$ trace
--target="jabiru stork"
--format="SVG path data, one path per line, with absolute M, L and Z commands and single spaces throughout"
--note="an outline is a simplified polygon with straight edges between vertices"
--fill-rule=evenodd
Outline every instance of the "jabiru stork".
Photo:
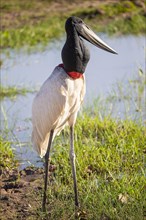
M 84 43 L 84 39 L 88 41 L 95 46 L 113 54 L 117 54 L 115 50 L 114 50 L 105 43 L 84 23 L 82 19 L 72 16 L 67 19 L 65 24 L 66 36 L 66 41 L 63 47 L 61 55 L 63 63 L 55 67 L 52 73 L 49 77 L 43 84 L 35 97 L 33 101 L 32 110 L 32 126 L 33 124 L 32 139 L 33 145 L 36 150 L 41 157 L 45 157 L 45 169 L 44 192 L 42 206 L 43 211 L 47 210 L 46 209 L 46 197 L 48 177 L 48 171 L 50 151 L 52 142 L 56 135 L 58 135 L 63 130 L 66 125 L 69 125 L 70 129 L 70 157 L 72 169 L 73 182 L 74 186 L 75 202 L 75 206 L 79 207 L 76 173 L 75 159 L 74 144 L 74 126 L 76 121 L 77 115 L 84 98 L 85 94 L 85 77 L 84 73 L 88 62 L 90 58 L 90 54 L 88 49 Z

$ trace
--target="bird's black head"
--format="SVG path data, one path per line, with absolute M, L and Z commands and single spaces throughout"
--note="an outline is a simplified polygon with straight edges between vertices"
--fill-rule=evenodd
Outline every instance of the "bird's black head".
M 74 28 L 76 28 L 76 26 L 82 24 L 83 23 L 82 19 L 79 18 L 74 16 L 69 17 L 66 21 L 65 25 L 65 29 L 68 34 L 73 31 Z
M 67 35 L 66 43 L 65 44 L 62 51 L 62 59 L 66 70 L 69 71 L 76 71 L 82 73 L 84 73 L 87 64 L 89 60 L 90 56 L 89 52 L 83 41 L 80 37 L 88 41 L 97 47 L 114 54 L 116 54 L 116 51 L 115 51 L 105 43 L 83 22 L 83 20 L 77 17 L 72 16 L 68 18 L 65 24 L 65 28 Z
M 116 54 L 118 53 L 110 47 L 97 36 L 83 21 L 83 20 L 77 17 L 73 16 L 71 17 L 69 17 L 66 22 L 65 27 L 67 34 L 69 33 L 74 29 L 75 29 L 79 36 L 80 36 L 91 43 L 92 44 L 99 48 L 111 53 Z

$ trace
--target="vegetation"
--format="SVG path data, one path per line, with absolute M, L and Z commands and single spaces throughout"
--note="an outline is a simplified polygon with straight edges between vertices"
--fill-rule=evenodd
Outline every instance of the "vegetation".
M 145 124 L 145 110 L 146 102 L 145 98 L 146 86 L 146 73 L 141 70 L 143 69 L 139 69 L 138 73 L 134 76 L 130 78 L 126 84 L 123 80 L 123 82 L 118 82 L 114 85 L 109 94 L 105 100 L 105 102 L 99 103 L 99 100 L 96 105 L 96 106 L 100 106 L 100 110 L 104 116 L 108 114 L 109 114 L 113 117 L 117 117 L 118 114 L 121 114 L 120 117 L 125 118 L 129 120 L 133 119 L 132 120 Z M 104 110 L 106 105 L 106 111 Z
M 36 90 L 33 90 L 25 88 L 19 88 L 15 86 L 10 86 L 6 87 L 5 85 L 5 87 L 1 85 L 0 86 L 0 99 L 2 99 L 6 97 L 13 98 L 14 98 L 18 95 L 26 95 L 26 94 L 31 92 L 31 93 L 35 91 Z
M 14 153 L 11 146 L 11 143 L 3 138 L 4 137 L 0 136 L 0 173 L 1 175 L 3 171 L 9 170 L 9 171 L 13 169 L 17 166 L 17 161 L 16 161 Z
M 111 34 L 137 34 L 146 32 L 145 25 L 146 20 L 145 13 L 145 8 L 144 1 L 125 1 L 117 1 L 113 2 L 105 1 L 104 3 L 99 1 L 83 1 L 75 1 L 70 2 L 66 0 L 56 1 L 57 2 L 52 1 L 40 0 L 37 1 L 33 0 L 28 2 L 24 0 L 20 1 L 19 0 L 9 1 L 1 0 L 1 18 L 2 22 L 1 27 L 1 48 L 19 48 L 26 45 L 29 47 L 39 45 L 37 44 L 45 45 L 49 42 L 61 36 L 64 32 L 64 23 L 67 17 L 73 15 L 81 17 L 97 31 L 103 32 L 107 32 Z M 76 4 L 79 4 L 77 9 Z
M 89 116 L 88 112 L 84 112 L 83 115 L 78 118 L 75 129 L 75 143 L 79 196 L 81 205 L 81 209 L 78 213 L 81 219 L 136 219 L 140 220 L 143 219 L 144 211 L 144 203 L 145 199 L 144 190 L 145 182 L 144 163 L 146 134 L 146 129 L 142 126 L 128 120 L 122 121 L 118 120 L 117 122 L 109 117 L 105 118 L 101 121 L 97 115 Z M 58 137 L 54 144 L 53 151 L 51 158 L 51 164 L 56 165 L 56 169 L 50 178 L 50 186 L 48 190 L 48 202 L 46 215 L 51 217 L 48 219 L 73 219 L 74 213 L 74 199 L 70 164 L 69 161 L 69 131 L 67 130 L 62 136 Z

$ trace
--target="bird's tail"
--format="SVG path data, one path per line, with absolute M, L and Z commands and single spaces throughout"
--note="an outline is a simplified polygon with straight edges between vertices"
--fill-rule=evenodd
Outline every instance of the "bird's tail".
M 50 133 L 47 133 L 46 137 L 45 138 L 41 138 L 37 131 L 38 130 L 34 128 L 32 134 L 32 139 L 33 147 L 37 152 L 41 158 L 46 154 L 48 143 L 50 135 Z

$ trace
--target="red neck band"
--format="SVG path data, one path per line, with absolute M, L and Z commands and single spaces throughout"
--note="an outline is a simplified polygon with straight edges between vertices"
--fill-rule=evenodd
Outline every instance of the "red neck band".
M 82 78 L 83 76 L 83 74 L 75 71 L 69 72 L 66 71 L 63 64 L 59 64 L 58 66 L 63 68 L 68 75 L 72 78 L 75 79 Z

